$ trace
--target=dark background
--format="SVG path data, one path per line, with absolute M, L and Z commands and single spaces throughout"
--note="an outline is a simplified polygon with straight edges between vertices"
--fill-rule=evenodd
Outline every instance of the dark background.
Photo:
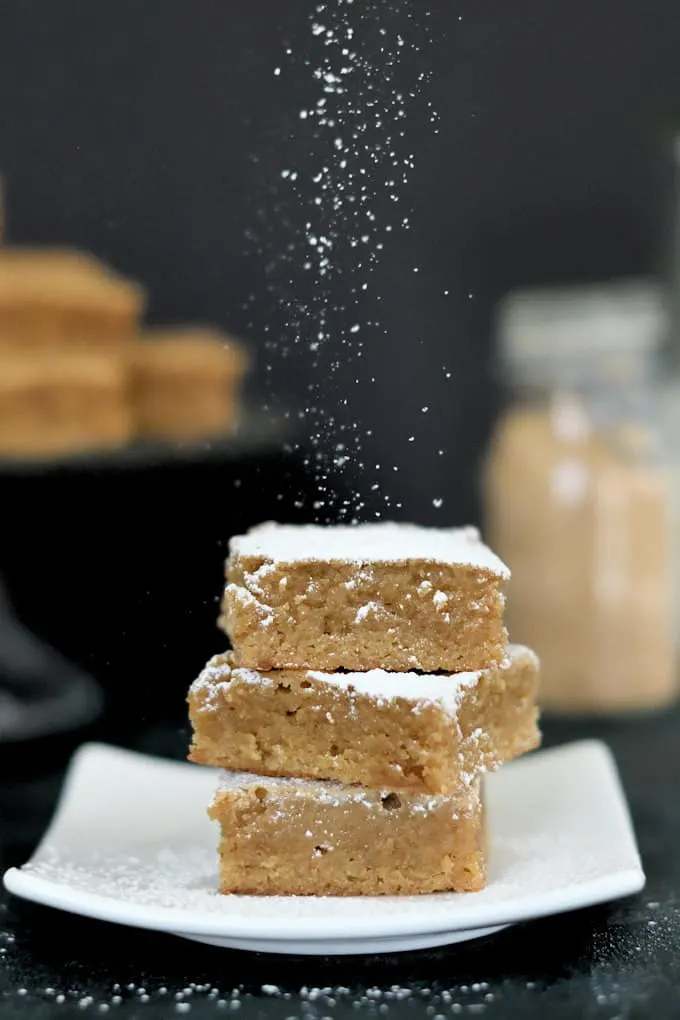
M 399 71 L 406 89 L 420 70 L 430 74 L 405 118 L 404 150 L 415 154 L 415 168 L 399 196 L 413 228 L 390 236 L 362 307 L 364 358 L 358 363 L 341 343 L 357 313 L 343 310 L 343 282 L 337 277 L 325 362 L 340 361 L 332 378 L 317 370 L 303 343 L 294 348 L 279 293 L 288 269 L 278 257 L 299 234 L 305 212 L 281 201 L 280 168 L 305 163 L 310 136 L 298 113 L 309 100 L 312 0 L 145 0 L 0 0 L 0 170 L 6 177 L 8 233 L 13 242 L 69 243 L 89 248 L 150 287 L 150 321 L 211 320 L 249 339 L 256 354 L 251 400 L 256 409 L 274 398 L 288 406 L 300 436 L 277 433 L 264 444 L 201 462 L 100 470 L 3 471 L 0 481 L 3 518 L 0 564 L 22 616 L 35 630 L 123 693 L 132 685 L 157 713 L 165 702 L 155 692 L 172 688 L 178 713 L 188 678 L 221 641 L 213 626 L 228 535 L 263 518 L 310 519 L 318 481 L 304 462 L 317 421 L 304 416 L 310 384 L 323 415 L 339 414 L 340 425 L 321 430 L 326 453 L 349 423 L 357 423 L 362 448 L 336 483 L 338 500 L 358 490 L 368 519 L 385 504 L 387 515 L 443 525 L 479 519 L 475 474 L 499 399 L 490 368 L 493 304 L 511 286 L 667 271 L 673 213 L 671 139 L 680 93 L 680 9 L 674 0 L 574 0 L 558 4 L 535 0 L 436 0 L 428 5 L 372 0 L 354 3 L 358 45 L 375 62 L 372 38 L 382 22 L 419 45 Z M 298 275 L 298 303 L 313 298 L 313 279 Z M 435 134 L 426 103 L 440 115 Z M 284 437 L 293 444 L 293 455 L 282 455 Z
M 364 311 L 364 322 L 380 318 L 381 330 L 365 330 L 365 368 L 346 360 L 319 391 L 331 414 L 346 393 L 364 435 L 366 463 L 383 463 L 376 497 L 358 463 L 336 482 L 339 494 L 358 486 L 368 518 L 389 497 L 389 514 L 442 525 L 479 518 L 474 478 L 499 398 L 490 370 L 492 308 L 499 294 L 516 285 L 668 271 L 673 216 L 671 140 L 680 93 L 680 8 L 675 0 L 432 0 L 426 20 L 422 3 L 356 0 L 357 14 L 431 35 L 417 60 L 432 73 L 405 126 L 416 166 L 401 196 L 414 228 L 386 245 Z M 298 63 L 277 79 L 273 74 L 285 46 L 306 53 L 311 0 L 0 0 L 0 171 L 7 177 L 9 234 L 17 242 L 69 243 L 89 248 L 150 286 L 152 321 L 209 319 L 249 338 L 259 358 L 251 392 L 255 408 L 278 396 L 296 416 L 315 377 L 311 357 L 287 358 L 287 328 L 271 277 L 280 271 L 246 239 L 255 224 L 266 227 L 269 257 L 288 244 L 292 225 L 280 216 L 272 186 L 282 166 L 306 159 L 298 114 L 309 84 Z M 368 986 L 408 985 L 413 998 L 388 1008 L 401 1016 L 465 1013 L 499 1018 L 678 1017 L 678 711 L 658 718 L 545 727 L 547 744 L 589 734 L 608 740 L 623 774 L 649 882 L 642 897 L 512 929 L 496 938 L 440 951 L 361 960 L 289 960 L 231 953 L 49 912 L 0 895 L 0 1003 L 8 1016 L 52 1016 L 55 993 L 65 994 L 64 1017 L 95 1011 L 122 985 L 121 1014 L 167 1016 L 167 999 L 185 997 L 198 1017 L 218 1011 L 208 993 L 180 991 L 194 981 L 227 995 L 240 984 L 244 1016 L 378 1015 L 363 995 Z M 191 458 L 0 471 L 0 566 L 23 618 L 40 635 L 101 679 L 108 694 L 107 713 L 95 735 L 154 753 L 182 756 L 187 744 L 184 693 L 195 672 L 222 641 L 213 626 L 228 535 L 264 517 L 309 519 L 317 482 L 304 463 L 311 423 L 301 419 L 298 434 L 246 431 L 242 443 Z M 75 736 L 45 745 L 0 749 L 0 864 L 24 862 L 50 816 Z M 299 987 L 346 984 L 337 1006 L 301 1001 Z M 292 999 L 272 1002 L 261 993 L 264 982 L 277 983 Z M 437 135 L 424 112 L 428 99 L 440 114 Z M 349 322 L 336 313 L 337 353 Z M 404 63 L 405 84 L 420 65 Z
M 413 61 L 433 76 L 423 93 L 440 115 L 436 135 L 419 102 L 407 117 L 405 147 L 416 156 L 412 178 L 401 194 L 414 228 L 386 245 L 364 317 L 379 317 L 389 336 L 366 335 L 367 365 L 358 376 L 349 364 L 337 384 L 352 391 L 353 413 L 375 436 L 364 445 L 385 466 L 381 485 L 410 518 L 454 521 L 475 516 L 472 472 L 494 408 L 486 375 L 491 307 L 499 294 L 514 285 L 651 272 L 662 266 L 670 206 L 669 136 L 680 99 L 680 13 L 674 0 L 579 0 L 548 4 L 540 0 L 437 0 L 427 5 L 399 2 L 363 0 L 352 15 L 365 36 L 371 20 L 402 28 L 406 41 L 421 36 L 427 20 L 431 42 L 404 64 L 404 83 L 411 81 Z M 268 331 L 285 333 L 280 310 L 266 284 L 264 260 L 248 250 L 244 235 L 264 210 L 273 250 L 282 250 L 300 224 L 279 223 L 270 189 L 282 167 L 304 161 L 305 129 L 298 118 L 310 77 L 282 57 L 286 45 L 301 55 L 312 50 L 309 17 L 314 0 L 250 0 L 249 4 L 210 0 L 57 0 L 1 0 L 0 5 L 0 167 L 7 177 L 10 236 L 17 242 L 69 242 L 90 248 L 149 285 L 153 320 L 210 319 L 249 337 L 259 350 Z M 273 358 L 274 390 L 302 407 L 312 359 Z M 438 496 L 448 497 L 439 514 L 431 506 Z M 330 388 L 323 394 L 330 407 L 336 396 Z M 338 335 L 350 324 L 336 317 Z

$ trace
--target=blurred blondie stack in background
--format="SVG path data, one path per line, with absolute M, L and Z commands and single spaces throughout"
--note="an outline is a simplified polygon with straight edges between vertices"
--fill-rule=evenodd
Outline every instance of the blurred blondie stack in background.
M 114 273 L 93 258 L 75 251 L 6 248 L 0 251 L 0 454 L 18 456 L 46 456 L 83 449 L 129 443 L 134 433 L 133 415 L 128 393 L 128 351 L 134 343 L 144 305 L 143 289 Z
M 237 420 L 240 383 L 248 364 L 243 346 L 218 330 L 204 327 L 178 327 L 173 329 L 152 329 L 147 331 L 144 342 L 137 343 L 132 350 L 132 401 L 135 412 L 136 430 L 140 437 L 165 440 L 187 440 L 229 434 Z
M 480 890 L 487 879 L 487 844 L 482 780 L 484 773 L 538 746 L 537 708 L 538 659 L 529 649 L 508 644 L 503 619 L 507 567 L 483 544 L 475 528 L 427 529 L 412 525 L 382 523 L 328 527 L 266 524 L 231 540 L 221 622 L 233 649 L 212 659 L 189 690 L 193 737 L 190 760 L 226 770 L 208 813 L 220 825 L 220 890 L 225 893 L 312 895 L 377 895 Z
M 229 435 L 237 422 L 240 387 L 248 362 L 241 344 L 216 329 L 190 327 L 167 330 L 145 329 L 142 322 L 147 303 L 146 290 L 89 253 L 61 247 L 23 247 L 0 244 L 0 457 L 16 459 L 62 456 L 84 451 L 117 448 L 139 440 L 178 442 Z

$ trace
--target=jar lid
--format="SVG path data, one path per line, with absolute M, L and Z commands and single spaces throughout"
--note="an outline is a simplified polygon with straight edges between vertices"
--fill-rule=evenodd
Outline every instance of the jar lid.
M 509 294 L 500 305 L 498 317 L 498 336 L 500 360 L 505 367 L 526 374 L 542 364 L 546 370 L 563 366 L 565 362 L 602 360 L 610 357 L 634 359 L 652 355 L 658 351 L 669 327 L 669 317 L 665 305 L 663 289 L 652 281 L 635 279 L 588 286 L 528 290 Z

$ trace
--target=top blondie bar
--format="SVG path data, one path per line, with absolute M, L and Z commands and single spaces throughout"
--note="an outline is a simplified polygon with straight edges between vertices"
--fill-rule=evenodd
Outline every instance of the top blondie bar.
M 258 669 L 368 670 L 378 668 L 397 671 L 455 672 L 481 669 L 503 663 L 507 636 L 503 623 L 504 584 L 510 577 L 509 569 L 483 542 L 475 527 L 434 529 L 408 524 L 382 523 L 328 526 L 275 524 L 269 521 L 230 541 L 220 625 L 230 639 L 237 664 Z

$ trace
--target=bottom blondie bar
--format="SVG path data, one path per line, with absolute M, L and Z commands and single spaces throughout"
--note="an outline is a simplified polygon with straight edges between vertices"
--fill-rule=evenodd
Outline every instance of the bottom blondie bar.
M 238 771 L 224 773 L 208 814 L 220 824 L 220 892 L 225 893 L 284 895 L 387 895 L 480 890 L 485 884 L 486 853 L 482 788 L 479 780 L 456 796 L 388 792 L 330 782 L 296 779 L 267 778 Z

